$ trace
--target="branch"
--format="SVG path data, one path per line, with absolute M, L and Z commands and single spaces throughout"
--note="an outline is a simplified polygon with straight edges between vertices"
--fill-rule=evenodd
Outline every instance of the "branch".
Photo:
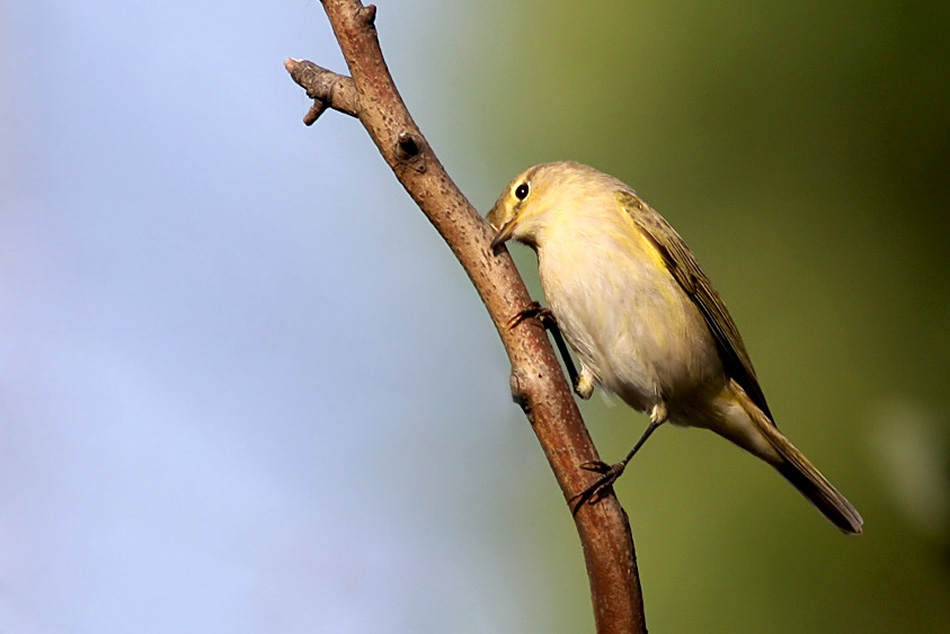
M 492 230 L 454 184 L 411 117 L 398 92 L 381 53 L 374 23 L 376 12 L 374 5 L 364 6 L 357 0 L 323 0 L 323 5 L 353 78 L 336 74 L 307 61 L 288 59 L 284 66 L 315 102 L 304 122 L 311 125 L 328 107 L 358 118 L 405 189 L 448 244 L 470 278 L 495 325 L 512 365 L 511 386 L 514 400 L 521 405 L 538 438 L 566 501 L 589 484 L 590 475 L 576 465 L 599 459 L 549 341 L 537 319 L 528 319 L 513 328 L 508 326 L 512 318 L 530 305 L 531 299 L 507 252 L 495 256 L 491 251 Z M 645 633 L 642 598 L 632 538 L 627 517 L 612 492 L 597 504 L 584 504 L 574 517 L 587 565 L 597 630 L 600 634 Z
M 291 75 L 295 82 L 306 89 L 306 94 L 315 101 L 310 110 L 304 118 L 304 123 L 309 126 L 316 122 L 320 115 L 329 107 L 358 119 L 358 96 L 352 79 L 335 73 L 306 60 L 291 58 L 285 61 L 285 67 Z

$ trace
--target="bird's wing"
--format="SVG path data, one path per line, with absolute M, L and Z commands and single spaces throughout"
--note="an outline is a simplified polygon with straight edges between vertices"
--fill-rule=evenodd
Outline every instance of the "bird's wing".
M 737 381 L 754 403 L 774 422 L 740 334 L 724 303 L 684 241 L 666 220 L 631 191 L 621 191 L 619 197 L 620 203 L 646 237 L 651 241 L 661 255 L 669 271 L 700 310 L 710 331 L 713 335 L 726 371 L 730 377 Z

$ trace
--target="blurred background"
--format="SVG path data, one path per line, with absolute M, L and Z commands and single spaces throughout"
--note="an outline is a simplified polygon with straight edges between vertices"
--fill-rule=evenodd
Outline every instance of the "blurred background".
M 577 632 L 593 630 L 586 575 L 574 527 L 529 427 L 508 394 L 508 364 L 495 332 L 464 273 L 395 180 L 356 121 L 330 111 L 309 130 L 299 122 L 310 104 L 281 68 L 285 56 L 305 57 L 341 72 L 345 67 L 318 3 L 13 1 L 0 4 L 0 628 L 10 632 Z M 616 488 L 633 526 L 650 629 L 659 632 L 944 632 L 950 630 L 950 275 L 950 5 L 916 2 L 587 2 L 452 3 L 380 0 L 377 23 L 389 65 L 414 116 L 460 187 L 484 211 L 513 175 L 531 164 L 560 158 L 584 161 L 624 179 L 678 228 L 715 282 L 740 326 L 779 425 L 859 508 L 867 521 L 865 536 L 845 539 L 773 472 L 710 433 L 667 428 L 655 435 Z M 581 406 L 605 460 L 620 458 L 642 432 L 647 417 L 596 397 Z M 511 248 L 531 289 L 539 294 L 533 254 Z

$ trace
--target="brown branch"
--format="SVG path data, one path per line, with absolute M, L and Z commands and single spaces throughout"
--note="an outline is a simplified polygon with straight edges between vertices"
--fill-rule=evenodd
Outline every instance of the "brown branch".
M 590 484 L 591 473 L 578 469 L 578 464 L 599 459 L 544 330 L 534 318 L 511 329 L 507 325 L 513 317 L 532 302 L 508 254 L 492 255 L 489 244 L 494 233 L 454 184 L 411 117 L 386 66 L 377 37 L 374 5 L 364 7 L 358 0 L 323 0 L 323 4 L 350 71 L 352 80 L 301 60 L 288 59 L 284 66 L 315 102 L 305 121 L 311 124 L 328 107 L 358 118 L 405 189 L 442 236 L 464 268 L 488 310 L 512 364 L 511 386 L 514 399 L 522 406 L 540 442 L 566 501 Z M 586 561 L 598 633 L 626 634 L 646 631 L 634 547 L 626 515 L 611 492 L 598 504 L 584 505 L 574 517 Z

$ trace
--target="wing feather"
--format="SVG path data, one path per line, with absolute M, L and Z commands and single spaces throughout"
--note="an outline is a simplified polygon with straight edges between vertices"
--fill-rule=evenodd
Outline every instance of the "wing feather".
M 660 252 L 669 271 L 700 310 L 710 331 L 715 339 L 724 367 L 729 376 L 738 382 L 753 402 L 774 422 L 739 331 L 720 296 L 684 241 L 666 220 L 631 191 L 621 191 L 620 203 L 638 227 Z

